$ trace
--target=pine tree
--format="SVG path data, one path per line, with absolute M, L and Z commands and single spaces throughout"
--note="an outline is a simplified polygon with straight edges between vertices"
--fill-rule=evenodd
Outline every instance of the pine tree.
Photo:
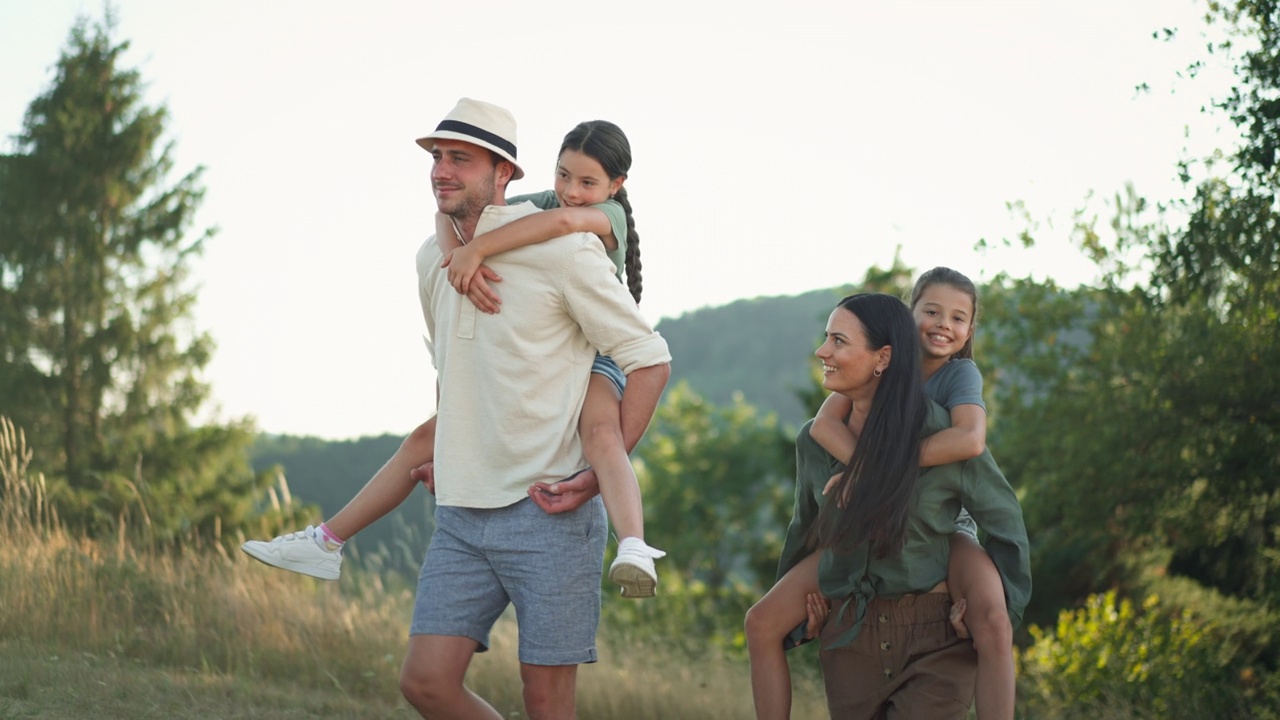
M 163 106 L 147 106 L 139 72 L 122 66 L 128 43 L 111 39 L 114 22 L 110 12 L 100 25 L 78 20 L 56 65 L 51 87 L 30 104 L 13 154 L 0 157 L 0 412 L 25 429 L 43 469 L 64 483 L 64 514 L 101 528 L 131 515 L 162 535 L 218 528 L 248 518 L 252 496 L 267 482 L 249 471 L 246 452 L 254 430 L 244 422 L 225 427 L 194 428 L 189 420 L 210 394 L 197 374 L 209 361 L 214 343 L 208 335 L 191 328 L 195 292 L 188 280 L 188 266 L 214 231 L 189 232 L 204 192 L 198 167 L 169 184 L 173 145 L 164 138 L 169 115 Z

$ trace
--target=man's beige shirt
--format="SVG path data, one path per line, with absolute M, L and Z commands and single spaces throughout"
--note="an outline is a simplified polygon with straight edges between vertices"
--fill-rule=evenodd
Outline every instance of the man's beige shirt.
M 437 418 L 435 464 L 437 504 L 481 508 L 504 507 L 525 498 L 532 482 L 558 482 L 586 467 L 577 426 L 596 350 L 613 358 L 625 373 L 671 361 L 667 345 L 645 320 L 625 287 L 614 277 L 614 266 L 596 235 L 578 233 L 495 255 L 485 261 L 503 280 L 492 284 L 502 301 L 499 314 L 480 313 L 468 299 L 454 291 L 440 265 L 444 258 L 434 235 L 420 247 L 417 257 L 420 298 L 440 390 Z M 478 222 L 477 235 L 538 211 L 532 204 L 511 206 L 488 206 Z

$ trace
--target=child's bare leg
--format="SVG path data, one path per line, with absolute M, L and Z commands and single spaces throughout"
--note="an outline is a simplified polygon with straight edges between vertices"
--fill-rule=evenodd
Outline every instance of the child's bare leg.
M 396 452 L 343 508 L 324 523 L 328 529 L 342 540 L 348 540 L 366 527 L 398 507 L 413 491 L 417 483 L 410 475 L 410 471 L 434 457 L 434 446 L 435 424 L 434 419 L 421 425 L 408 435 Z
M 818 553 L 813 553 L 787 572 L 746 614 L 745 629 L 748 645 L 753 698 L 757 720 L 785 720 L 790 717 L 791 701 L 791 680 L 783 643 L 787 635 L 808 617 L 806 605 L 808 596 L 818 592 Z
M 399 505 L 410 493 L 416 483 L 411 474 L 413 469 L 433 459 L 435 420 L 434 416 L 410 434 L 393 456 L 342 510 L 326 523 L 278 536 L 270 541 L 248 540 L 241 547 L 246 554 L 268 565 L 326 580 L 336 580 L 340 577 L 343 543 L 349 538 Z
M 642 498 L 636 477 L 625 447 L 620 424 L 620 403 L 612 383 L 603 375 L 592 372 L 580 419 L 579 431 L 586 460 L 595 472 L 604 504 L 619 540 L 632 537 L 644 540 L 644 526 Z
M 584 455 L 596 474 L 602 499 L 618 538 L 618 551 L 608 573 L 609 579 L 621 586 L 622 597 L 647 598 L 656 595 L 657 575 L 653 561 L 666 554 L 645 544 L 642 500 L 634 470 L 630 463 L 621 429 L 620 400 L 613 384 L 606 376 L 592 372 L 579 423 L 579 433 L 583 443 Z
M 1015 676 L 1012 647 L 1012 628 L 1007 612 L 1002 581 L 990 557 L 972 537 L 963 533 L 956 533 L 951 537 L 948 582 L 954 601 L 964 600 L 965 606 L 963 620 L 972 636 L 978 659 L 975 699 L 978 720 L 1012 720 L 1014 716 L 1015 692 Z

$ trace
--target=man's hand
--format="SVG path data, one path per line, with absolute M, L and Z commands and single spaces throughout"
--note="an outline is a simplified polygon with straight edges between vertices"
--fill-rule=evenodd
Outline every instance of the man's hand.
M 599 493 L 598 481 L 593 470 L 589 468 L 569 478 L 553 484 L 543 483 L 536 483 L 527 491 L 533 502 L 549 514 L 554 514 L 576 510 Z
M 410 470 L 410 474 L 411 478 L 422 483 L 433 496 L 435 493 L 434 462 L 428 462 Z

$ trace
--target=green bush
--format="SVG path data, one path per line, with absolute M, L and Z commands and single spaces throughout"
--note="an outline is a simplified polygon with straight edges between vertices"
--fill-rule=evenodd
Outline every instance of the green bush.
M 1170 719 L 1248 717 L 1238 680 L 1240 672 L 1219 650 L 1215 625 L 1186 611 L 1162 612 L 1158 596 L 1148 596 L 1139 608 L 1112 592 L 1090 596 L 1083 608 L 1062 612 L 1052 632 L 1033 625 L 1028 630 L 1035 642 L 1018 655 L 1020 692 L 1028 717 L 1090 718 L 1149 717 Z

